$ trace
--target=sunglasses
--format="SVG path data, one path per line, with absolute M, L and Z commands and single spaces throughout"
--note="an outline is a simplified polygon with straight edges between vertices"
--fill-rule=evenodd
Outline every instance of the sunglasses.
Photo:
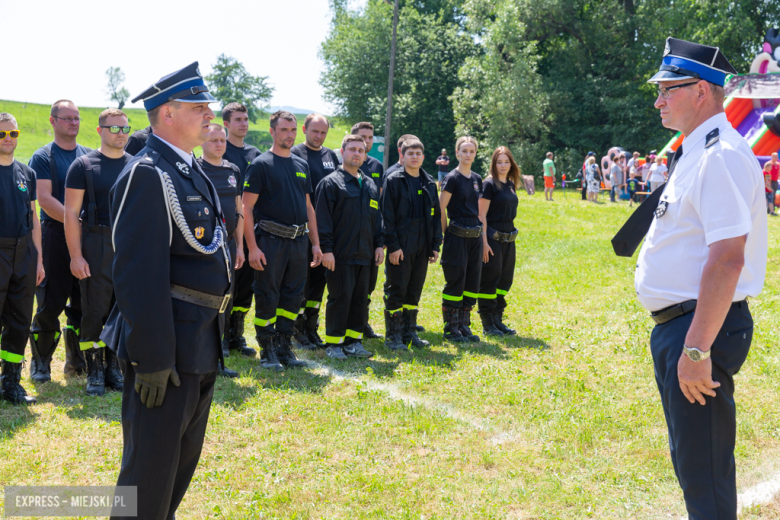
M 108 128 L 110 133 L 113 134 L 118 134 L 120 131 L 125 134 L 129 134 L 131 127 L 129 126 L 118 126 L 114 125 L 112 126 L 100 126 L 100 128 Z
M 677 89 L 686 87 L 698 84 L 698 79 L 697 81 L 691 82 L 670 87 L 658 87 L 658 95 L 663 99 L 669 99 L 671 92 Z
M 8 136 L 9 136 L 13 139 L 15 139 L 19 137 L 20 131 L 18 130 L 13 130 L 11 131 L 0 131 L 0 140 L 5 139 L 7 135 Z

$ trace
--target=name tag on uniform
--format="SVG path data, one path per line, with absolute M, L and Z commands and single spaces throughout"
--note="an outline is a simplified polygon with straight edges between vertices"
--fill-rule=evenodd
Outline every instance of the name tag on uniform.
M 296 176 L 305 179 L 307 178 L 306 174 L 301 172 L 296 172 Z
M 418 195 L 421 195 L 422 194 L 422 190 L 418 190 Z
M 202 201 L 202 197 L 200 196 L 188 196 L 187 199 L 188 202 L 195 201 Z
M 374 200 L 371 200 L 370 203 L 370 207 L 376 209 L 378 209 L 378 201 Z
M 434 208 L 431 208 L 431 216 L 434 216 Z
M 372 173 L 371 176 L 375 178 L 379 178 L 380 177 L 380 173 Z

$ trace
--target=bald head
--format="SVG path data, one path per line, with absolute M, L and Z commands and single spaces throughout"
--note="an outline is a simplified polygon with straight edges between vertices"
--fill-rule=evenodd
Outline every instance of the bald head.
M 305 143 L 307 147 L 313 150 L 320 150 L 327 136 L 329 128 L 329 121 L 325 116 L 316 113 L 312 113 L 305 118 L 302 130 L 305 135 Z

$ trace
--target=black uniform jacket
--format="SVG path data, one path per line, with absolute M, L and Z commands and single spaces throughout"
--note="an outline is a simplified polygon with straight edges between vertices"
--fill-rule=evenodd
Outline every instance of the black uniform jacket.
M 202 254 L 189 245 L 174 221 L 169 222 L 161 181 L 155 166 L 170 175 L 182 212 L 193 235 L 201 245 L 210 245 L 217 226 L 223 226 L 224 221 L 215 189 L 195 160 L 191 169 L 174 150 L 151 134 L 146 146 L 122 171 L 110 193 L 110 206 L 114 246 L 113 281 L 117 303 L 100 338 L 117 351 L 118 357 L 132 363 L 137 373 L 155 372 L 175 366 L 177 371 L 198 374 L 216 371 L 219 357 L 222 315 L 216 310 L 171 298 L 171 283 L 215 296 L 224 295 L 230 288 L 224 254 L 221 248 L 213 254 Z
M 129 137 L 124 150 L 131 155 L 135 156 L 145 147 L 148 139 L 152 132 L 151 125 L 141 130 L 137 130 Z
M 385 180 L 380 206 L 382 211 L 386 245 L 389 253 L 406 248 L 413 212 L 413 202 L 411 188 L 402 168 L 389 174 Z M 431 258 L 434 251 L 439 251 L 442 242 L 441 219 L 441 214 L 436 183 L 427 173 L 420 169 L 420 178 L 424 193 L 423 214 L 426 221 L 426 243 L 430 245 L 428 253 Z
M 347 264 L 369 265 L 373 263 L 375 248 L 384 246 L 384 234 L 379 207 L 379 191 L 372 180 L 361 172 L 362 188 L 357 178 L 339 167 L 336 171 L 324 178 L 319 184 L 316 191 L 316 216 L 321 249 L 323 253 L 333 253 L 336 259 Z

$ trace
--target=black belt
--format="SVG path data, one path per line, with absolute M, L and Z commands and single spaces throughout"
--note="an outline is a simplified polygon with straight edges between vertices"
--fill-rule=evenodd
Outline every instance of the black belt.
M 465 238 L 479 238 L 482 234 L 482 227 L 463 227 L 455 223 L 451 223 L 447 229 L 449 233 L 450 231 L 453 235 Z
M 517 228 L 510 233 L 503 233 L 492 229 L 492 233 L 489 237 L 499 242 L 505 243 L 514 242 L 516 239 L 518 232 Z
M 99 225 L 90 226 L 86 224 L 82 224 L 82 229 L 88 233 L 111 236 L 112 232 L 111 228 L 109 226 Z
M 223 296 L 217 296 L 198 291 L 174 284 L 171 284 L 171 296 L 175 299 L 186 302 L 213 309 L 219 310 L 219 313 L 223 313 L 227 307 L 231 296 L 230 292 Z
M 299 226 L 287 226 L 271 221 L 262 220 L 258 222 L 258 227 L 263 230 L 274 235 L 279 236 L 283 238 L 294 239 L 304 235 L 308 232 L 307 223 Z
M 26 244 L 31 237 L 31 233 L 27 233 L 29 234 L 19 237 L 15 238 L 0 238 L 0 247 L 14 247 L 20 245 Z
M 697 300 L 689 300 L 651 313 L 651 316 L 655 323 L 659 325 L 666 323 L 676 318 L 690 313 L 694 311 L 697 305 Z M 738 307 L 747 302 L 744 300 L 735 302 L 732 301 L 731 308 Z

